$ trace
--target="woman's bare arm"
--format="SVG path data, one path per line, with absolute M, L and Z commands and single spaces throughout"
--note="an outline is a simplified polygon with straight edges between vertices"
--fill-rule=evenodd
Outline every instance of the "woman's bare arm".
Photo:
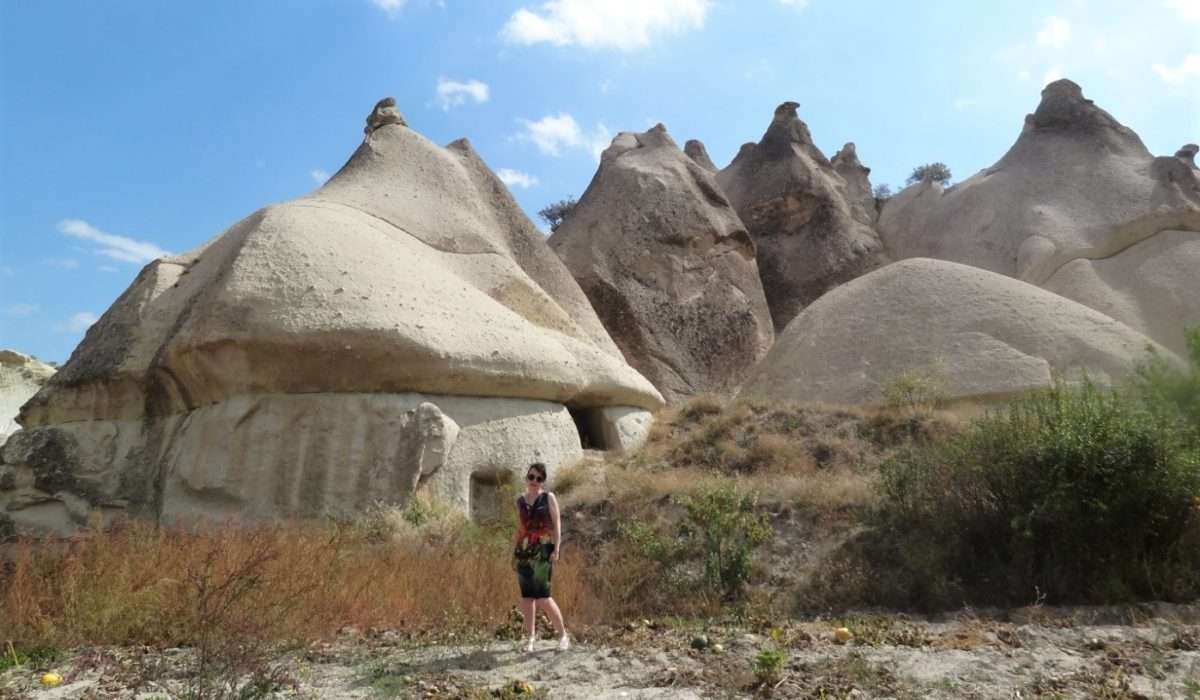
M 548 493 L 550 512 L 553 524 L 555 548 L 553 556 L 556 561 L 561 551 L 562 542 L 560 513 L 557 501 L 553 493 Z

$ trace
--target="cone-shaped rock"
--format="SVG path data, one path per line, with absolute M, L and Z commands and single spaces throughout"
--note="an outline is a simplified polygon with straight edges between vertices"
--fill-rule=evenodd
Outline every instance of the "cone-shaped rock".
M 813 143 L 807 127 L 797 116 L 797 103 L 785 102 L 776 109 L 774 119 L 759 143 L 743 145 L 734 161 L 717 175 L 717 181 L 734 206 L 757 245 L 757 258 L 767 300 L 777 329 L 782 329 L 797 313 L 828 290 L 877 266 L 881 259 L 881 244 L 871 225 L 873 217 L 862 207 L 854 206 L 848 184 Z
M 753 242 L 709 171 L 680 151 L 661 124 L 644 133 L 620 133 L 603 155 L 599 169 L 572 214 L 550 239 L 550 244 L 570 269 L 625 357 L 670 400 L 734 386 L 769 349 L 774 335 L 757 269 Z
M 718 170 L 709 156 L 703 143 L 695 138 L 686 142 L 684 152 L 686 155 L 699 165 L 710 172 L 715 174 Z
M 1024 282 L 974 267 L 944 261 L 916 258 L 891 264 L 838 287 L 804 310 L 780 336 L 766 359 L 753 372 L 740 392 L 743 397 L 779 400 L 859 403 L 880 401 L 881 389 L 907 372 L 918 372 L 940 386 L 950 398 L 1000 398 L 1051 384 L 1057 375 L 1076 380 L 1085 372 L 1090 379 L 1107 384 L 1128 375 L 1151 347 L 1169 358 L 1171 354 L 1136 331 L 1092 309 Z
M 874 221 L 877 217 L 875 199 L 869 178 L 870 168 L 865 167 L 859 160 L 854 142 L 848 142 L 833 157 L 830 161 L 834 169 L 846 183 L 846 197 L 853 210 L 854 218 L 861 221 L 865 220 Z
M 571 276 L 503 186 L 463 139 L 443 149 L 408 128 L 392 101 L 384 100 L 370 114 L 363 143 L 331 181 L 309 196 L 260 210 L 191 253 L 153 262 L 92 328 L 59 374 L 22 410 L 23 427 L 4 448 L 4 461 L 30 473 L 34 487 L 12 516 L 67 526 L 98 509 L 125 510 L 160 519 L 345 515 L 378 500 L 402 502 L 418 488 L 484 517 L 497 505 L 495 485 L 533 461 L 563 465 L 581 456 L 581 438 L 568 407 L 588 426 L 584 438 L 605 447 L 636 439 L 662 398 L 650 384 L 624 362 Z M 59 456 L 53 469 L 43 468 L 50 453 Z
M 931 181 L 910 187 L 888 201 L 877 224 L 892 257 L 932 257 L 973 265 L 1042 286 L 1104 312 L 1177 351 L 1182 351 L 1184 324 L 1200 322 L 1200 255 L 1200 179 L 1183 157 L 1153 157 L 1136 134 L 1084 97 L 1080 87 L 1067 79 L 1046 85 L 1037 111 L 1026 117 L 1024 128 L 1014 145 L 995 165 L 946 190 Z

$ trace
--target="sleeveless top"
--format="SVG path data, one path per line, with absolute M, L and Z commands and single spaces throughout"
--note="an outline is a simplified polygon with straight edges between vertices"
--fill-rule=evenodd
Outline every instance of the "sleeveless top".
M 550 512 L 548 492 L 543 491 L 531 506 L 526 501 L 524 495 L 519 496 L 517 502 L 521 536 L 518 545 L 518 549 L 527 549 L 540 544 L 548 544 L 553 543 L 553 529 Z

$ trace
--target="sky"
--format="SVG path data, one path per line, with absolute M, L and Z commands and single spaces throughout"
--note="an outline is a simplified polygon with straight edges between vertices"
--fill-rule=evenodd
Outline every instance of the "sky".
M 547 203 L 583 193 L 596 169 L 598 154 L 619 131 L 642 131 L 662 121 L 678 143 L 699 137 L 719 167 L 727 165 L 742 143 L 759 140 L 779 102 L 795 100 L 819 147 L 828 155 L 852 140 L 874 183 L 897 187 L 918 164 L 942 160 L 960 180 L 996 161 L 1014 141 L 1046 82 L 1064 76 L 1082 84 L 1085 95 L 1136 131 L 1154 154 L 1169 155 L 1184 143 L 1200 141 L 1200 0 L 973 0 L 969 2 L 842 0 L 268 0 L 0 2 L 0 345 L 61 363 L 88 329 L 152 258 L 198 246 L 262 206 L 309 193 L 342 165 L 361 141 L 364 119 L 379 98 L 393 95 L 411 127 L 440 144 L 466 136 L 532 217 Z

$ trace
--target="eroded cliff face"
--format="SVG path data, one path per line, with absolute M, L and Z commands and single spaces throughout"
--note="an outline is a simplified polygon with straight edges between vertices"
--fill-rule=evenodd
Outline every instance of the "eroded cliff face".
M 362 146 L 327 184 L 308 196 L 258 211 L 194 252 L 153 262 L 92 328 L 61 372 L 21 409 L 22 430 L 2 450 L 6 480 L 0 498 L 17 526 L 61 531 L 121 512 L 166 520 L 346 516 L 376 501 L 401 503 L 421 488 L 467 510 L 488 498 L 486 487 L 536 461 L 565 465 L 580 456 L 583 444 L 572 409 L 630 445 L 638 440 L 637 419 L 663 403 L 653 386 L 626 364 L 576 283 L 502 185 L 464 140 L 442 149 L 408 128 L 393 102 L 384 100 L 370 113 Z
M 596 312 L 630 364 L 650 380 L 669 401 L 733 388 L 767 351 L 773 340 L 773 330 L 755 259 L 755 246 L 709 170 L 694 158 L 707 159 L 701 145 L 690 157 L 680 150 L 661 124 L 644 133 L 620 133 L 603 155 L 597 173 L 571 215 L 549 241 L 584 290 Z
M 1200 277 L 1192 272 L 1200 265 L 1200 182 L 1186 146 L 1173 156 L 1153 157 L 1135 133 L 1083 96 L 1082 88 L 1067 79 L 1046 85 L 1036 111 L 1026 117 L 1024 128 L 1013 146 L 995 165 L 950 188 L 927 182 L 909 187 L 886 203 L 877 225 L 892 257 L 930 257 L 964 263 L 1013 277 L 1050 290 L 1106 313 L 1179 353 L 1184 348 L 1183 327 L 1200 321 Z
M 737 211 L 755 243 L 762 282 L 775 327 L 781 331 L 794 316 L 827 291 L 874 268 L 884 261 L 882 245 L 872 226 L 874 213 L 863 205 L 858 177 L 866 174 L 855 171 L 853 185 L 847 182 L 814 144 L 808 129 L 797 115 L 797 102 L 785 102 L 777 108 L 772 122 L 758 144 L 745 144 L 728 167 L 717 174 L 717 181 Z M 853 171 L 858 156 L 846 153 L 841 160 L 845 171 Z

